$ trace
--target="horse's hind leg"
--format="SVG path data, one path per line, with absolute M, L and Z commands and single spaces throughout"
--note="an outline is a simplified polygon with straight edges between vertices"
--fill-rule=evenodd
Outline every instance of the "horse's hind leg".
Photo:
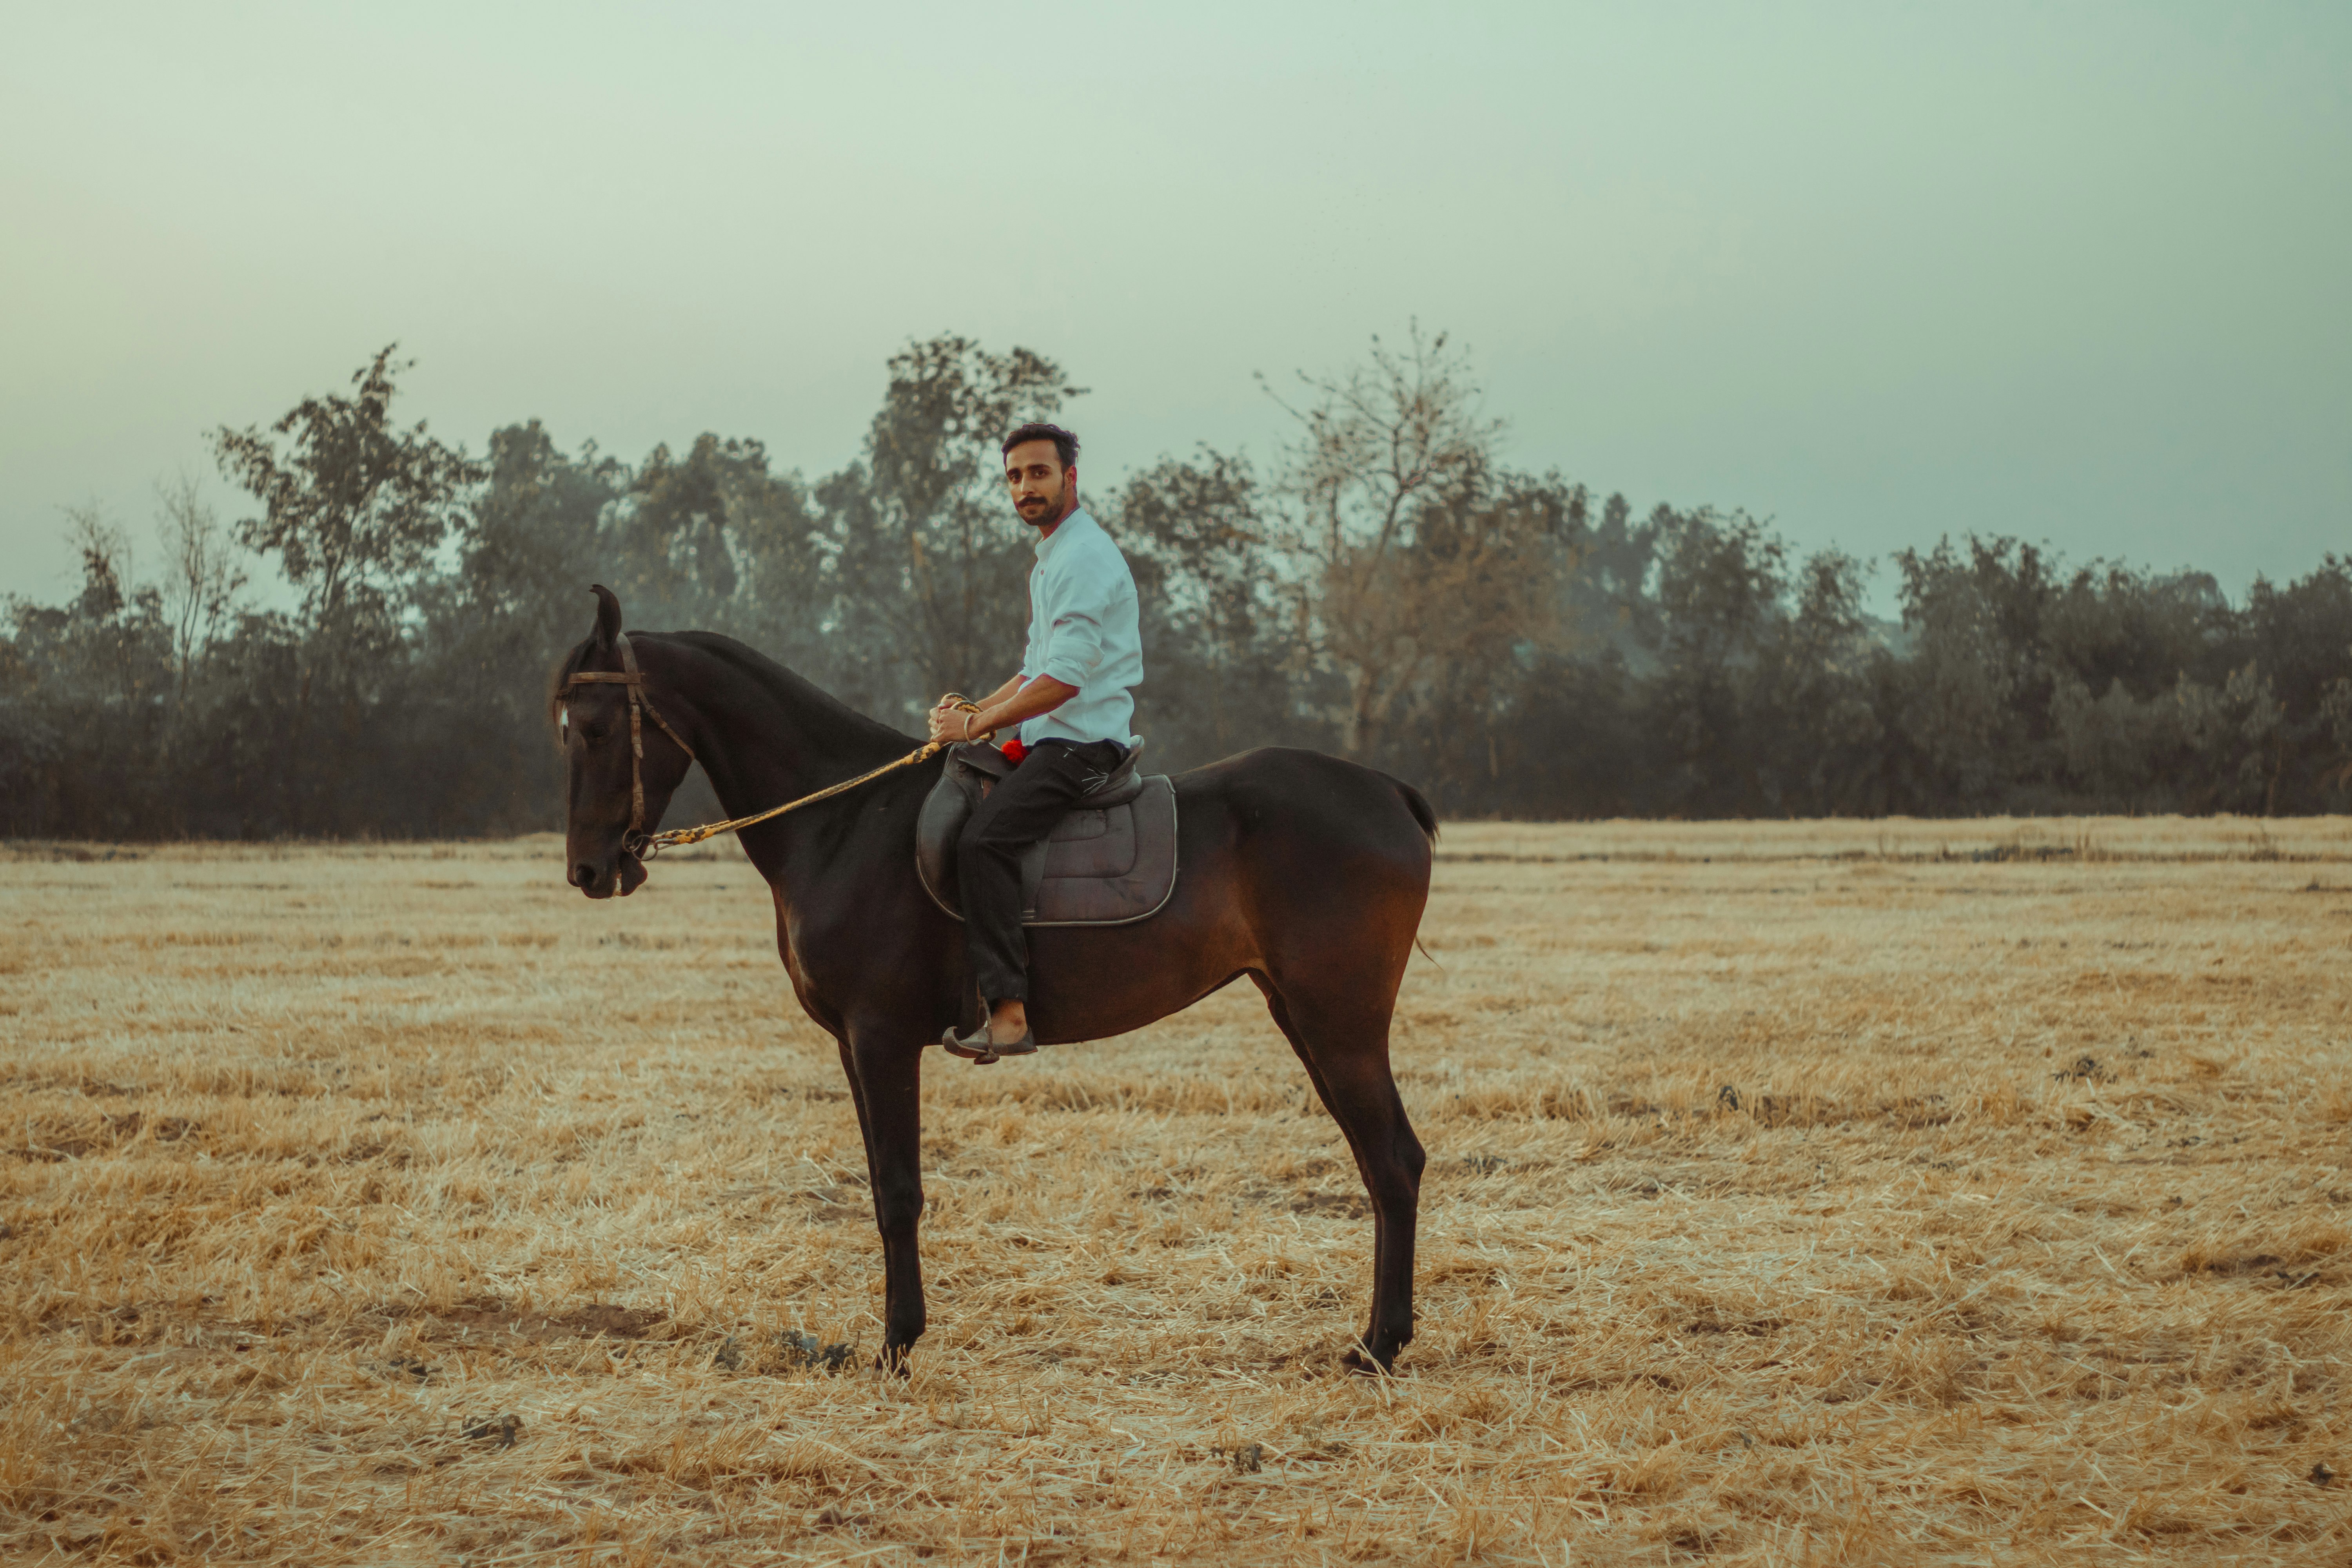
M 1375 1213 L 1374 1294 L 1361 1351 L 1347 1353 L 1349 1365 L 1388 1371 L 1397 1353 L 1413 1338 L 1412 1286 L 1419 1186 L 1426 1158 L 1395 1087 L 1388 1054 L 1391 998 L 1329 996 L 1254 974 L 1275 1020 L 1300 1058 L 1318 1095 L 1348 1139 Z

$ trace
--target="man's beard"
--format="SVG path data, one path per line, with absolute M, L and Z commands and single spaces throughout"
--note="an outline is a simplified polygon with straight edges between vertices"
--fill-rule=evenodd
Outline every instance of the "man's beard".
M 1059 518 L 1066 497 L 1066 489 L 1063 493 L 1041 499 L 1034 506 L 1016 506 L 1016 510 L 1024 521 L 1032 526 L 1043 527 Z

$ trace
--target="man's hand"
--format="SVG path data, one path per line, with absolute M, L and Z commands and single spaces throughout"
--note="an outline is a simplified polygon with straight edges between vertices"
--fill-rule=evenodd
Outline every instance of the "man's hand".
M 1024 683 L 1018 677 L 979 704 L 979 712 L 965 711 L 942 703 L 929 712 L 929 737 L 936 742 L 956 742 L 979 738 L 993 731 L 1009 730 L 1028 719 L 1049 712 L 1078 693 L 1078 688 L 1042 674 Z
M 982 733 L 984 729 L 976 722 L 976 714 L 943 700 L 929 713 L 929 739 L 934 742 L 959 742 Z

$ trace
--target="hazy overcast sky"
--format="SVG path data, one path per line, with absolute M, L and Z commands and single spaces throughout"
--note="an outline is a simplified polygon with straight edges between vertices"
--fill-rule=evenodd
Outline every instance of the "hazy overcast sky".
M 1416 318 L 1470 344 L 1513 458 L 1634 499 L 1747 507 L 1799 541 L 1874 554 L 1974 528 L 2048 539 L 2066 552 L 2210 568 L 2235 592 L 2256 572 L 2292 576 L 2352 542 L 2352 5 L 1391 5 L 466 6 L 410 4 L 16 6 L 0 48 L 0 591 L 58 597 L 75 584 L 58 509 L 90 499 L 143 531 L 156 479 L 194 468 L 235 516 L 201 438 L 212 425 L 268 420 L 395 339 L 417 359 L 401 410 L 478 451 L 496 425 L 530 418 L 629 458 L 706 429 L 763 439 L 781 464 L 816 473 L 852 458 L 897 346 L 943 329 L 1052 353 L 1093 394 L 1072 406 L 1092 485 L 1201 441 L 1267 454 L 1281 425 L 1250 373 L 1335 368 Z

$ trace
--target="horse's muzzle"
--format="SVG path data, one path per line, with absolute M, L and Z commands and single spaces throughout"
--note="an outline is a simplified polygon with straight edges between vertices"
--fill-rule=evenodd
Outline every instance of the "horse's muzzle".
M 630 895 L 646 881 L 647 873 L 640 858 L 626 851 L 622 851 L 613 870 L 609 872 L 593 862 L 586 860 L 576 861 L 569 869 L 567 880 L 593 900 Z

